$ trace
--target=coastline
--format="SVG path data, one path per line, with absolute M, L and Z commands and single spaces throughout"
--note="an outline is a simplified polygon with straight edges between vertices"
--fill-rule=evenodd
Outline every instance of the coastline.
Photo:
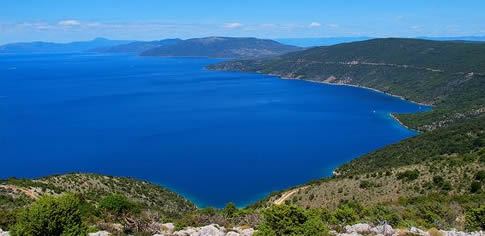
M 280 78 L 280 79 L 289 80 L 300 80 L 309 82 L 325 84 L 335 86 L 345 86 L 354 87 L 371 90 L 375 92 L 382 93 L 386 95 L 398 98 L 402 100 L 406 101 L 419 105 L 432 107 L 433 105 L 431 104 L 423 103 L 411 100 L 399 95 L 397 95 L 382 91 L 374 88 L 358 85 L 341 83 L 334 83 L 309 79 L 295 78 L 285 77 L 275 74 L 267 74 L 271 76 L 276 76 Z

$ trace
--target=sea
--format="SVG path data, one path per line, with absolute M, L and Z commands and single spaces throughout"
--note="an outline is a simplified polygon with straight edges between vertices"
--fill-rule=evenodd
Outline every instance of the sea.
M 234 72 L 219 72 L 206 70 L 205 66 L 224 60 L 201 58 L 161 58 L 116 54 L 67 53 L 63 54 L 0 54 L 0 178 L 32 178 L 74 172 L 82 172 L 131 177 L 152 182 L 170 189 L 193 201 L 200 207 L 222 207 L 231 201 L 241 208 L 265 197 L 269 193 L 331 175 L 333 170 L 341 164 L 385 146 L 416 135 L 389 116 L 390 113 L 412 113 L 425 111 L 429 108 L 378 92 L 361 88 L 329 85 L 298 80 L 285 80 L 266 75 Z

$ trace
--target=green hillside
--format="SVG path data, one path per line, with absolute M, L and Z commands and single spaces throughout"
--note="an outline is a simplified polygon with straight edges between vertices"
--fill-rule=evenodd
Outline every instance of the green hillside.
M 485 44 L 475 44 L 460 42 L 448 42 L 412 39 L 391 39 L 378 39 L 342 44 L 326 47 L 318 47 L 302 51 L 287 54 L 273 59 L 259 60 L 231 61 L 209 66 L 208 69 L 253 72 L 278 75 L 282 77 L 337 84 L 346 84 L 367 87 L 403 97 L 413 101 L 434 105 L 432 112 L 409 115 L 398 115 L 399 119 L 412 128 L 423 130 L 431 130 L 484 114 L 485 106 Z

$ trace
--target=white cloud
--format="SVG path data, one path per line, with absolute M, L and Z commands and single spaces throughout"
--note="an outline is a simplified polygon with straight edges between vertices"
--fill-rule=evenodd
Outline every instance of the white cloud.
M 81 24 L 79 21 L 75 20 L 61 20 L 63 21 L 59 21 L 58 24 L 64 26 L 77 26 Z
M 237 22 L 234 22 L 230 23 L 225 23 L 224 26 L 226 28 L 238 28 L 243 26 L 243 24 Z
M 320 27 L 321 25 L 321 24 L 317 22 L 313 22 L 309 24 L 309 27 Z
M 334 28 L 335 29 L 341 27 L 337 24 L 327 24 L 326 26 L 330 28 Z

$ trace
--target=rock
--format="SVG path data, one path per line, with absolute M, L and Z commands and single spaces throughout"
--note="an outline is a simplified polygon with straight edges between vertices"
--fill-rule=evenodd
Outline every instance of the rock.
M 444 236 L 484 236 L 484 232 L 483 231 L 473 232 L 464 232 L 456 231 L 456 229 L 451 229 L 453 230 L 447 231 L 440 230 L 440 231 L 443 235 Z
M 256 231 L 252 228 L 248 228 L 236 227 L 232 229 L 234 230 L 242 236 L 252 236 L 255 232 Z
M 202 227 L 201 226 L 198 236 L 225 236 L 224 229 L 225 228 L 220 229 L 216 226 L 218 225 L 210 225 Z
M 353 233 L 342 233 L 336 235 L 338 236 L 362 236 L 362 235 L 355 232 L 351 232 Z
M 386 224 L 382 225 L 376 226 L 372 228 L 371 228 L 370 232 L 374 233 L 372 234 L 388 236 L 395 234 L 395 230 L 390 225 Z
M 0 230 L 0 236 L 9 236 L 9 232 L 3 231 L 1 228 Z
M 111 235 L 109 232 L 105 231 L 98 231 L 100 232 L 90 233 L 87 235 L 91 236 L 107 236 Z
M 173 223 L 164 223 L 166 224 L 161 224 L 161 227 L 162 231 L 172 233 L 174 231 L 175 227 Z
M 429 233 L 419 229 L 415 227 L 411 227 L 410 229 L 409 227 L 409 231 L 411 234 L 423 236 L 429 236 Z
M 197 236 L 199 235 L 197 230 L 195 229 L 197 228 L 190 227 L 188 228 L 186 228 L 186 229 L 174 232 L 173 235 L 178 236 Z
M 227 233 L 226 236 L 242 236 L 240 234 L 233 231 L 231 231 Z
M 348 226 L 350 225 L 345 226 L 345 229 L 346 233 L 357 233 L 362 234 L 371 232 L 372 227 L 370 225 L 366 224 L 354 224 L 356 225 Z

